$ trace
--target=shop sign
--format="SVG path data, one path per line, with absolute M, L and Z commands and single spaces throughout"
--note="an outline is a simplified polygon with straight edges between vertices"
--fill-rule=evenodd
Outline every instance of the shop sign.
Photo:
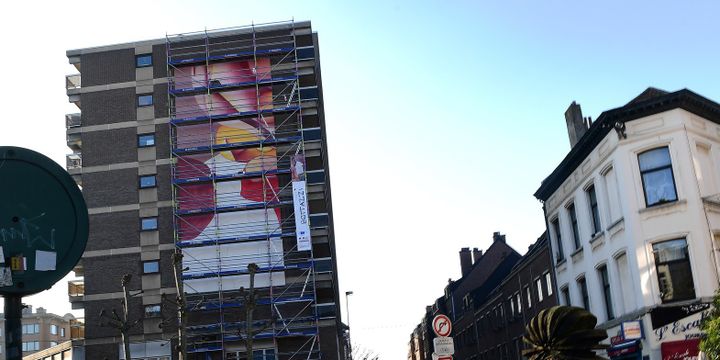
M 621 333 L 622 337 L 626 340 L 633 340 L 642 339 L 643 337 L 641 322 L 639 319 L 634 321 L 626 321 L 621 324 Z
M 640 347 L 637 342 L 633 342 L 627 346 L 623 346 L 616 348 L 609 348 L 607 351 L 608 356 L 612 358 L 619 357 L 640 352 Z
M 698 346 L 699 346 L 700 339 L 698 338 L 693 339 L 677 341 L 665 342 L 661 344 L 662 360 L 693 360 L 698 359 L 699 350 Z
M 650 314 L 653 329 L 657 329 L 697 313 L 699 313 L 710 309 L 710 303 L 698 303 L 694 304 L 680 306 L 660 307 L 653 309 Z
M 701 327 L 702 321 L 710 315 L 710 311 L 708 310 L 701 313 L 693 315 L 684 319 L 679 320 L 654 330 L 655 337 L 658 342 L 669 340 L 686 340 L 696 338 L 701 338 L 703 334 Z

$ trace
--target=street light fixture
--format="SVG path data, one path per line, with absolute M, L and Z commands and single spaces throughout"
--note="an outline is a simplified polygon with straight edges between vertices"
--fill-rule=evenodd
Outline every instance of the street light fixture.
M 349 296 L 352 295 L 353 295 L 353 291 L 347 291 L 345 292 L 346 298 L 346 304 L 347 324 L 348 328 L 350 327 L 350 323 L 349 308 Z
M 348 359 L 352 360 L 352 346 L 350 332 L 350 326 L 349 305 L 349 295 L 353 295 L 353 291 L 347 291 L 345 292 L 346 300 L 346 310 L 347 318 L 348 338 L 347 337 L 348 344 L 348 348 L 349 354 Z

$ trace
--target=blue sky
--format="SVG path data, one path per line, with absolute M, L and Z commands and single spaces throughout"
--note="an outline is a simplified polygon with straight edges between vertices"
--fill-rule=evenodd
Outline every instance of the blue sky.
M 65 148 L 63 114 L 78 111 L 68 104 L 63 87 L 63 75 L 74 72 L 64 54 L 69 49 L 162 37 L 175 33 L 292 19 L 311 20 L 319 35 L 336 228 L 341 293 L 351 289 L 352 339 L 389 360 L 405 357 L 410 332 L 423 313 L 424 306 L 440 296 L 448 278 L 459 277 L 459 247 L 488 247 L 494 230 L 506 233 L 509 244 L 522 253 L 545 230 L 540 203 L 531 195 L 569 150 L 563 114 L 573 99 L 581 103 L 585 116 L 596 118 L 604 110 L 621 106 L 649 86 L 670 90 L 688 88 L 713 100 L 720 101 L 720 49 L 718 45 L 720 2 L 623 1 L 590 2 L 586 1 L 271 1 L 129 1 L 106 3 L 80 0 L 69 3 L 17 4 L 0 16 L 4 50 L 0 59 L 5 81 L 0 93 L 6 112 L 0 130 L 0 144 L 25 146 L 42 152 L 63 164 Z M 61 284 L 52 291 L 27 300 L 61 314 L 70 306 L 64 303 L 66 285 Z

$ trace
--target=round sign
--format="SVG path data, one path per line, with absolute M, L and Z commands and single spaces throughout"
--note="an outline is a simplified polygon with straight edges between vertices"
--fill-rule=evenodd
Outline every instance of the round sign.
M 437 336 L 442 337 L 448 337 L 451 333 L 452 329 L 452 325 L 450 319 L 445 315 L 440 314 L 440 315 L 435 316 L 433 320 L 432 325 L 433 330 Z
M 86 204 L 78 187 L 68 173 L 55 162 L 39 153 L 24 148 L 0 146 L 0 295 L 30 295 L 49 288 L 73 269 L 83 254 L 88 239 L 88 216 Z

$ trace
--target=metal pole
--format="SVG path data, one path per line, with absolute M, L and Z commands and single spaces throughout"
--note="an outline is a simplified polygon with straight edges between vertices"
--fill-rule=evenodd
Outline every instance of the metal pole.
M 350 324 L 349 305 L 349 295 L 352 295 L 353 293 L 352 291 L 348 291 L 345 293 L 346 297 L 346 310 L 347 324 L 348 328 L 350 328 Z
M 22 321 L 22 297 L 18 295 L 8 295 L 4 297 L 5 327 L 6 338 L 5 336 L 6 358 L 8 360 L 22 360 Z
M 351 338 L 350 331 L 350 325 L 349 304 L 349 295 L 353 295 L 353 291 L 347 291 L 345 292 L 346 298 L 346 310 L 347 318 L 348 336 L 347 340 L 348 344 L 347 343 L 349 354 L 349 359 L 353 359 L 352 348 Z
M 177 294 L 178 330 L 178 336 L 179 360 L 187 360 L 187 341 L 185 333 L 185 329 L 187 324 L 185 308 L 186 307 L 184 289 L 182 279 L 182 263 L 183 253 L 178 248 L 172 257 Z
M 129 333 L 128 318 L 129 320 L 129 293 L 128 286 L 131 278 L 131 274 L 124 274 L 121 281 L 123 292 L 123 315 L 121 333 L 122 340 L 124 348 L 125 360 L 129 360 L 132 359 L 130 350 Z

